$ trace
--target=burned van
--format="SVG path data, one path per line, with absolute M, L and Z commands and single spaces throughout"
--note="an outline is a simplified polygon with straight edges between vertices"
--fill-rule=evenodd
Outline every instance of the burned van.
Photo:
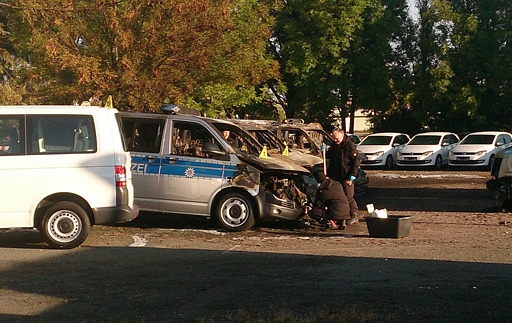
M 133 182 L 135 190 L 135 200 L 141 210 L 178 214 L 199 215 L 216 219 L 223 228 L 229 231 L 243 231 L 251 228 L 260 220 L 295 220 L 302 216 L 304 208 L 309 201 L 308 193 L 314 184 L 309 181 L 311 176 L 308 170 L 295 164 L 271 156 L 260 158 L 259 147 L 244 136 L 235 136 L 225 139 L 221 130 L 229 130 L 234 134 L 243 130 L 230 122 L 191 115 L 123 112 L 121 116 L 127 139 L 128 149 L 131 153 Z
M 316 166 L 322 166 L 323 162 L 322 158 L 316 155 L 310 154 L 302 150 L 288 147 L 286 142 L 278 137 L 271 129 L 276 127 L 272 124 L 268 123 L 263 120 L 231 119 L 230 121 L 236 124 L 245 130 L 262 145 L 266 146 L 270 154 L 278 158 L 283 158 L 311 170 Z

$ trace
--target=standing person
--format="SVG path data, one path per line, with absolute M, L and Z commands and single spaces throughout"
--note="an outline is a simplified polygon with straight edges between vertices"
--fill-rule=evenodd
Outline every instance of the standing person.
M 354 181 L 357 176 L 361 162 L 359 157 L 357 148 L 353 142 L 348 139 L 343 129 L 335 128 L 332 132 L 332 136 L 334 141 L 333 145 L 331 145 L 326 153 L 326 158 L 328 161 L 327 176 L 341 183 L 345 192 L 350 208 L 350 218 L 347 222 L 347 224 L 354 224 L 358 222 L 357 214 L 358 208 L 357 204 L 354 198 Z

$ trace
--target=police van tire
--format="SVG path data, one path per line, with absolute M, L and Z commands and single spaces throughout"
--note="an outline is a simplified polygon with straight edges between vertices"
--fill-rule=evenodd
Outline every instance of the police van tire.
M 77 204 L 69 201 L 61 201 L 49 206 L 46 210 L 39 226 L 40 232 L 45 240 L 51 248 L 69 249 L 74 248 L 82 244 L 88 236 L 91 226 L 90 220 L 85 210 Z
M 228 231 L 243 231 L 252 228 L 255 224 L 254 208 L 252 202 L 242 194 L 234 192 L 230 192 L 221 197 L 217 204 L 216 213 L 217 220 L 222 227 Z

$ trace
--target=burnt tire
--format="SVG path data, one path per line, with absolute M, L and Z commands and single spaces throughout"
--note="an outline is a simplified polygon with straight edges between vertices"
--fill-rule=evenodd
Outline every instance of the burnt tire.
M 235 231 L 237 232 L 247 230 L 253 227 L 255 224 L 254 208 L 251 200 L 242 194 L 234 192 L 230 192 L 222 196 L 216 205 L 216 217 L 221 227 L 222 227 L 228 231 Z
M 44 239 L 52 248 L 70 249 L 78 246 L 82 244 L 88 236 L 91 226 L 90 220 L 86 212 L 82 207 L 75 203 L 66 201 L 62 201 L 49 206 L 45 211 L 38 228 Z

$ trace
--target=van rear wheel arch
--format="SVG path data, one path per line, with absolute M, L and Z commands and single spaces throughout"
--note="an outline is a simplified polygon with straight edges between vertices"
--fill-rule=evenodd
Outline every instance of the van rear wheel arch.
M 228 189 L 219 193 L 212 204 L 211 215 L 216 219 L 220 226 L 228 231 L 238 232 L 251 229 L 256 223 L 258 211 L 253 197 L 247 192 L 241 189 Z
M 94 215 L 92 209 L 89 204 L 81 197 L 74 194 L 66 193 L 59 193 L 57 194 L 53 194 L 43 199 L 38 205 L 35 212 L 34 223 L 34 227 L 40 231 L 40 229 L 43 219 L 45 213 L 48 207 L 58 202 L 66 202 L 64 201 L 72 202 L 79 205 L 87 214 L 87 215 L 92 226 L 95 222 Z

